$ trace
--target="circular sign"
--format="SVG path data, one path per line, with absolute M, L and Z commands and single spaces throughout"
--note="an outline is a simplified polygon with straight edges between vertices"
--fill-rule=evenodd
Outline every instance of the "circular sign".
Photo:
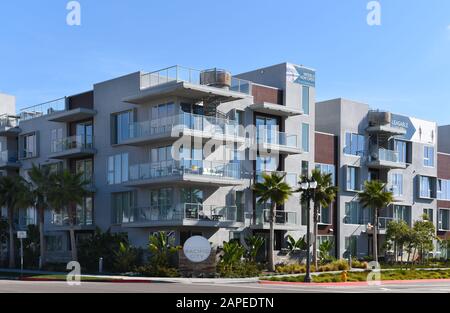
M 184 246 L 183 250 L 185 255 L 190 261 L 195 263 L 199 263 L 203 262 L 207 260 L 211 254 L 212 249 L 210 243 L 206 238 L 199 236 L 194 236 L 187 240 Z

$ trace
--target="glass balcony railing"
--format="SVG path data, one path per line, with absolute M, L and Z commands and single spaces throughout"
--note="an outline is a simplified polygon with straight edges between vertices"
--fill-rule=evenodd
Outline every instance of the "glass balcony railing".
M 201 76 L 206 72 L 181 66 L 174 66 L 149 73 L 143 74 L 141 77 L 141 89 L 145 89 L 167 83 L 172 82 L 185 82 L 197 85 L 206 85 L 206 83 L 202 81 Z M 251 82 L 233 77 L 231 77 L 229 90 L 249 95 L 251 94 Z M 227 72 L 224 70 L 214 69 L 214 71 L 208 71 L 218 73 L 215 75 L 222 75 Z
M 301 143 L 298 135 L 293 134 L 289 134 L 284 132 L 280 132 L 273 129 L 269 129 L 261 127 L 257 131 L 257 135 L 258 143 L 261 144 L 280 146 L 284 146 L 289 148 L 300 149 L 301 147 Z
M 391 217 L 379 217 L 378 220 L 378 226 L 379 230 L 386 230 L 390 222 L 396 221 L 397 220 Z
M 93 144 L 94 138 L 93 136 L 83 135 L 84 136 L 81 135 L 77 136 L 73 136 L 60 139 L 51 141 L 51 153 L 58 153 L 74 149 L 89 149 L 93 148 Z
M 19 125 L 19 117 L 7 115 L 1 115 L 0 118 L 0 130 L 2 129 L 6 129 L 18 127 Z
M 7 163 L 17 163 L 18 161 L 17 152 L 5 151 L 1 151 L 0 154 L 0 162 Z
M 43 116 L 52 114 L 56 112 L 65 111 L 66 109 L 66 97 L 65 97 L 50 101 L 29 107 L 25 108 L 20 111 L 20 120 L 23 121 L 32 119 Z
M 373 151 L 376 153 L 372 153 L 370 157 L 371 161 L 383 161 L 397 163 L 401 163 L 399 159 L 399 153 L 395 151 L 381 148 L 380 149 Z
M 282 211 L 276 210 L 274 220 L 276 225 L 289 226 L 297 226 L 299 225 L 297 212 Z M 258 205 L 257 209 L 256 224 L 259 225 L 265 225 L 270 223 L 270 214 L 271 210 L 269 209 L 269 205 Z
M 176 221 L 190 220 L 195 221 L 226 222 L 237 222 L 237 206 L 219 206 L 188 203 L 180 204 L 175 210 L 171 205 L 163 206 L 156 206 L 136 208 L 132 209 L 132 216 L 122 222 L 127 223 L 138 223 L 153 222 Z
M 208 161 L 182 160 L 180 161 L 173 161 L 158 163 L 151 163 L 134 165 L 130 167 L 129 176 L 130 181 L 148 180 L 174 176 L 186 175 L 192 175 L 205 176 L 226 179 L 242 179 L 240 163 L 230 163 L 226 164 Z
M 288 184 L 290 186 L 294 188 L 299 186 L 299 182 L 300 178 L 298 174 L 292 173 L 281 172 L 273 171 L 258 171 L 256 174 L 256 181 L 257 183 L 261 183 L 264 181 L 263 174 L 272 175 L 270 174 L 275 173 L 281 176 L 285 175 L 284 182 Z
M 92 212 L 89 210 L 85 210 L 77 209 L 77 212 L 75 217 L 74 226 L 90 226 L 94 225 Z M 61 227 L 66 226 L 71 226 L 71 218 L 69 214 L 65 211 L 58 213 L 53 212 L 52 214 L 51 223 L 52 225 Z
M 237 122 L 219 118 L 187 113 L 183 113 L 159 119 L 133 123 L 129 125 L 129 130 L 119 138 L 119 143 L 123 142 L 130 139 L 143 138 L 150 136 L 176 131 L 183 131 L 187 130 L 200 132 L 206 135 L 213 136 L 218 135 L 235 137 L 239 136 L 239 125 Z

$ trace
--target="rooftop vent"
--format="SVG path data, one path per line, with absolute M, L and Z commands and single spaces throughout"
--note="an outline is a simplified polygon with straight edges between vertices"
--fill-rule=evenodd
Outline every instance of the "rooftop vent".
M 200 74 L 200 83 L 203 85 L 220 88 L 229 89 L 231 86 L 232 80 L 232 76 L 230 72 L 222 69 L 213 68 L 215 69 L 210 69 L 202 71 Z

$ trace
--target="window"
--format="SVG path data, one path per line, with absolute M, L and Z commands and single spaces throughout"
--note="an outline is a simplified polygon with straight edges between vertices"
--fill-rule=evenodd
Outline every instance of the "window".
M 323 174 L 331 174 L 332 176 L 333 185 L 335 185 L 335 165 L 329 164 L 316 164 L 315 168 L 321 172 Z
M 450 201 L 450 180 L 447 180 L 439 179 L 437 183 L 437 198 L 440 200 L 445 200 Z
M 327 225 L 331 225 L 331 221 L 330 206 L 326 207 L 321 207 L 320 209 L 319 224 Z
M 82 179 L 91 183 L 93 183 L 93 163 L 92 159 L 86 159 L 84 160 L 77 160 L 76 163 L 76 173 L 78 174 L 82 174 Z
M 126 192 L 120 193 L 112 194 L 112 206 L 113 210 L 112 215 L 112 223 L 115 224 L 130 223 L 134 221 L 134 211 L 136 200 L 136 194 L 132 192 Z
M 433 222 L 434 220 L 434 218 L 433 209 L 432 209 L 427 208 L 423 209 L 423 214 L 427 216 L 428 220 L 428 221 Z
M 349 166 L 347 169 L 346 183 L 347 191 L 355 191 L 359 190 L 359 168 Z
M 432 188 L 433 184 L 432 179 L 431 177 L 424 176 L 420 176 L 419 180 L 420 186 L 420 194 L 419 192 L 420 198 L 431 199 L 433 196 L 433 192 Z
M 434 167 L 434 147 L 430 146 L 425 146 L 424 149 L 424 166 L 429 167 Z
M 124 153 L 126 154 L 121 154 L 109 157 L 107 167 L 108 165 L 108 175 L 107 179 L 109 185 L 120 184 L 128 181 L 129 177 L 128 172 L 129 168 L 128 157 L 128 153 Z
M 243 191 L 236 191 L 236 202 L 235 204 L 237 208 L 237 221 L 240 222 L 244 222 L 245 202 L 246 204 L 245 192 Z
M 150 190 L 150 208 L 152 212 L 157 212 L 158 220 L 172 220 L 179 217 L 174 215 L 177 213 L 173 210 L 172 205 L 173 201 L 172 200 L 173 192 L 173 188 L 163 188 L 156 190 Z
M 373 213 L 371 209 L 367 208 L 361 207 L 360 203 L 356 201 L 350 201 L 352 202 L 347 202 L 345 205 L 345 210 L 346 210 L 344 223 L 347 224 L 362 225 L 370 223 L 373 223 Z
M 78 144 L 86 148 L 92 148 L 93 146 L 93 127 L 92 122 L 88 122 L 84 123 L 80 123 L 76 125 L 76 134 L 77 138 L 76 139 Z M 127 129 L 128 130 L 129 129 L 129 125 Z
M 56 152 L 62 147 L 63 133 L 63 129 L 61 128 L 57 129 L 53 129 L 51 132 L 51 150 L 52 152 Z
M 33 133 L 25 135 L 22 138 L 22 153 L 21 157 L 24 158 L 30 158 L 37 157 L 37 137 L 36 133 Z
M 303 112 L 305 115 L 309 115 L 310 113 L 310 91 L 309 87 L 305 86 L 303 86 L 302 89 L 302 106 Z
M 302 126 L 302 148 L 304 152 L 309 152 L 310 150 L 310 128 L 309 124 L 303 123 Z
M 121 142 L 130 138 L 130 126 L 133 120 L 133 111 L 125 111 L 127 112 L 118 113 L 113 115 L 113 122 L 114 130 L 112 143 L 114 144 L 121 143 Z
M 442 231 L 450 231 L 450 209 L 439 209 L 439 210 L 438 229 Z
M 173 102 L 162 104 L 150 108 L 151 121 L 152 129 L 152 133 L 160 133 L 170 131 L 170 129 L 173 125 L 174 118 L 175 114 L 175 106 Z
M 397 140 L 395 140 L 394 143 L 394 149 L 395 151 L 398 155 L 398 162 L 401 163 L 407 163 L 407 143 L 403 141 Z
M 352 256 L 356 256 L 357 254 L 357 236 L 351 236 L 349 237 L 345 237 L 345 247 L 346 253 L 351 255 Z
M 364 136 L 356 134 L 350 133 L 346 133 L 346 135 L 344 153 L 348 155 L 362 156 L 364 154 L 365 146 L 365 140 Z
M 79 225 L 93 225 L 93 198 L 89 196 L 88 197 L 84 197 L 84 198 L 81 205 L 77 205 L 76 224 Z
M 397 197 L 403 196 L 403 174 L 398 173 L 394 173 L 390 175 L 391 177 L 392 193 Z
M 302 161 L 301 166 L 301 173 L 302 177 L 309 176 L 309 162 L 307 161 Z
M 411 225 L 411 207 L 406 206 L 394 205 L 393 210 L 393 216 L 394 220 L 399 221 L 403 221 L 407 223 L 409 225 Z

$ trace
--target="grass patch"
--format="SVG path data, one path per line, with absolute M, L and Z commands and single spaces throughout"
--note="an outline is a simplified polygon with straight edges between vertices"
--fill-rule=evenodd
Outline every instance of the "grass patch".
M 381 280 L 415 280 L 438 279 L 450 279 L 450 270 L 432 270 L 428 271 L 408 270 L 395 270 L 391 271 L 381 272 Z M 341 274 L 319 274 L 321 275 L 312 276 L 313 282 L 318 283 L 324 283 L 343 282 Z M 370 272 L 366 271 L 367 272 L 352 272 L 348 273 L 347 282 L 360 282 L 367 281 L 367 277 Z M 305 277 L 304 275 L 293 277 L 271 277 L 269 280 L 271 281 L 286 282 L 303 282 Z

